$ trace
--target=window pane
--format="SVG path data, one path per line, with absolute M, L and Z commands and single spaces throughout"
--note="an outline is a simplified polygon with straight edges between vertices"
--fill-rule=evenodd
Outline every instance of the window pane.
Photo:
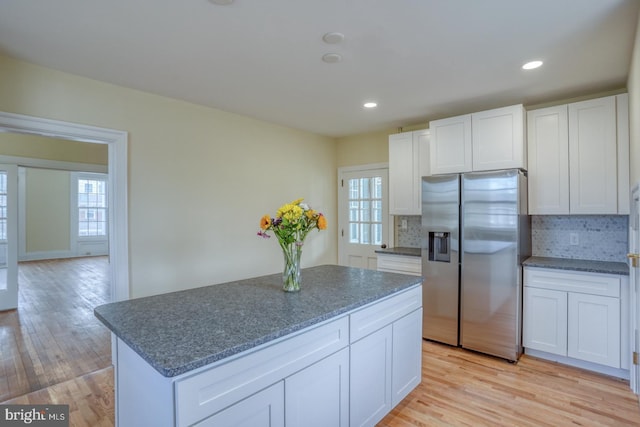
M 107 214 L 106 209 L 107 205 L 106 186 L 106 180 L 102 179 L 78 179 L 78 236 L 107 236 Z
M 360 244 L 373 244 L 378 245 L 382 243 L 382 177 L 373 177 L 369 178 L 350 179 L 348 183 L 349 193 L 349 242 Z

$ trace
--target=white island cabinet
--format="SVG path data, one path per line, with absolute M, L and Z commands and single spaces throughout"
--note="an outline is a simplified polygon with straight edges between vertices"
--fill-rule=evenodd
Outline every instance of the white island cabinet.
M 323 427 L 373 426 L 421 382 L 421 324 L 422 302 L 421 279 L 411 276 L 334 266 L 321 266 L 306 269 L 307 288 L 295 294 L 286 294 L 274 285 L 281 277 L 276 275 L 179 293 L 166 297 L 160 296 L 109 304 L 96 308 L 96 314 L 117 336 L 115 351 L 115 378 L 116 426 L 251 426 Z M 199 353 L 208 354 L 207 342 L 199 343 L 199 338 L 217 336 L 224 342 L 245 331 L 232 325 L 246 321 L 260 329 L 268 319 L 293 332 L 281 334 L 273 339 L 264 339 L 239 351 L 225 347 L 212 363 L 201 364 Z M 234 294 L 245 299 L 227 312 L 240 317 L 216 322 L 216 313 L 235 303 L 222 299 Z M 253 304 L 290 312 L 272 315 L 250 309 L 248 318 L 242 312 L 243 306 Z M 184 321 L 194 315 L 212 316 L 201 323 L 192 321 L 193 333 L 186 326 L 177 334 L 175 322 Z M 144 341 L 157 335 L 159 341 L 170 335 L 176 345 L 150 344 Z M 282 317 L 301 319 L 307 326 L 297 329 Z M 126 329 L 134 322 L 130 317 L 138 317 L 143 323 L 139 327 Z M 148 309 L 153 313 L 137 313 L 134 309 Z M 181 351 L 187 341 L 193 350 Z M 183 307 L 175 308 L 185 300 L 191 300 Z M 181 359 L 178 363 L 164 362 L 172 359 Z M 310 278 L 318 284 L 314 287 L 309 285 Z M 326 308 L 311 306 L 316 304 L 327 304 Z M 255 333 L 249 331 L 251 342 Z

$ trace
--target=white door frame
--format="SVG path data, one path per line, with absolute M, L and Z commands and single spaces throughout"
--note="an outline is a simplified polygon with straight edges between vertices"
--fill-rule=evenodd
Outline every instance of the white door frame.
M 376 169 L 388 169 L 389 167 L 388 163 L 375 163 L 371 164 L 343 167 L 339 167 L 337 171 L 338 179 L 338 187 L 344 178 L 344 173 L 349 173 L 365 171 Z M 347 228 L 347 224 L 344 224 L 344 215 L 342 215 L 342 210 L 346 208 L 341 203 L 340 191 L 338 188 L 338 227 L 337 231 L 338 235 L 338 262 L 340 265 L 345 250 L 344 243 L 344 239 L 342 239 L 340 234 L 342 230 Z M 382 225 L 388 228 L 387 229 L 388 242 L 384 242 L 389 247 L 394 247 L 395 238 L 394 216 L 389 214 L 386 222 Z
M 640 371 L 639 366 L 633 364 L 633 352 L 640 352 L 640 346 L 638 330 L 640 332 L 640 291 L 637 286 L 640 280 L 640 268 L 634 268 L 631 264 L 629 267 L 629 311 L 630 315 L 629 324 L 629 337 L 630 349 L 632 353 L 629 359 L 631 362 L 629 367 L 630 387 L 634 393 L 640 394 Z M 640 253 L 640 214 L 637 207 L 636 200 L 640 200 L 640 181 L 631 188 L 629 226 L 629 253 Z
M 108 195 L 110 208 L 109 223 L 109 242 L 111 301 L 128 300 L 130 296 L 129 281 L 128 217 L 127 194 L 127 156 L 128 132 L 98 127 L 11 113 L 0 112 L 0 131 L 27 134 L 31 134 L 91 143 L 108 144 L 108 185 L 111 190 Z

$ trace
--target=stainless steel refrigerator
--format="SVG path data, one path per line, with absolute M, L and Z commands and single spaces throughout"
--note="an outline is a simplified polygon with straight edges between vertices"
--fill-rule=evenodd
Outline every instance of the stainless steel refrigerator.
M 422 178 L 422 271 L 424 279 L 423 288 L 423 336 L 428 339 L 462 347 L 514 361 L 518 360 L 522 351 L 521 334 L 522 312 L 522 262 L 531 254 L 530 231 L 530 220 L 527 214 L 527 180 L 524 172 L 515 169 L 496 171 L 432 176 Z

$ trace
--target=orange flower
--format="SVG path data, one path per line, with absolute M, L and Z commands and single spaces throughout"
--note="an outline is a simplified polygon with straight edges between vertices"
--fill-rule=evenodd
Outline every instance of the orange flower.
M 327 225 L 327 223 L 326 219 L 323 214 L 319 214 L 318 220 L 317 221 L 317 225 L 319 230 L 322 230 L 326 229 Z
M 265 215 L 261 218 L 260 223 L 260 228 L 263 230 L 265 230 L 269 228 L 271 224 L 271 218 L 268 216 L 270 215 Z

